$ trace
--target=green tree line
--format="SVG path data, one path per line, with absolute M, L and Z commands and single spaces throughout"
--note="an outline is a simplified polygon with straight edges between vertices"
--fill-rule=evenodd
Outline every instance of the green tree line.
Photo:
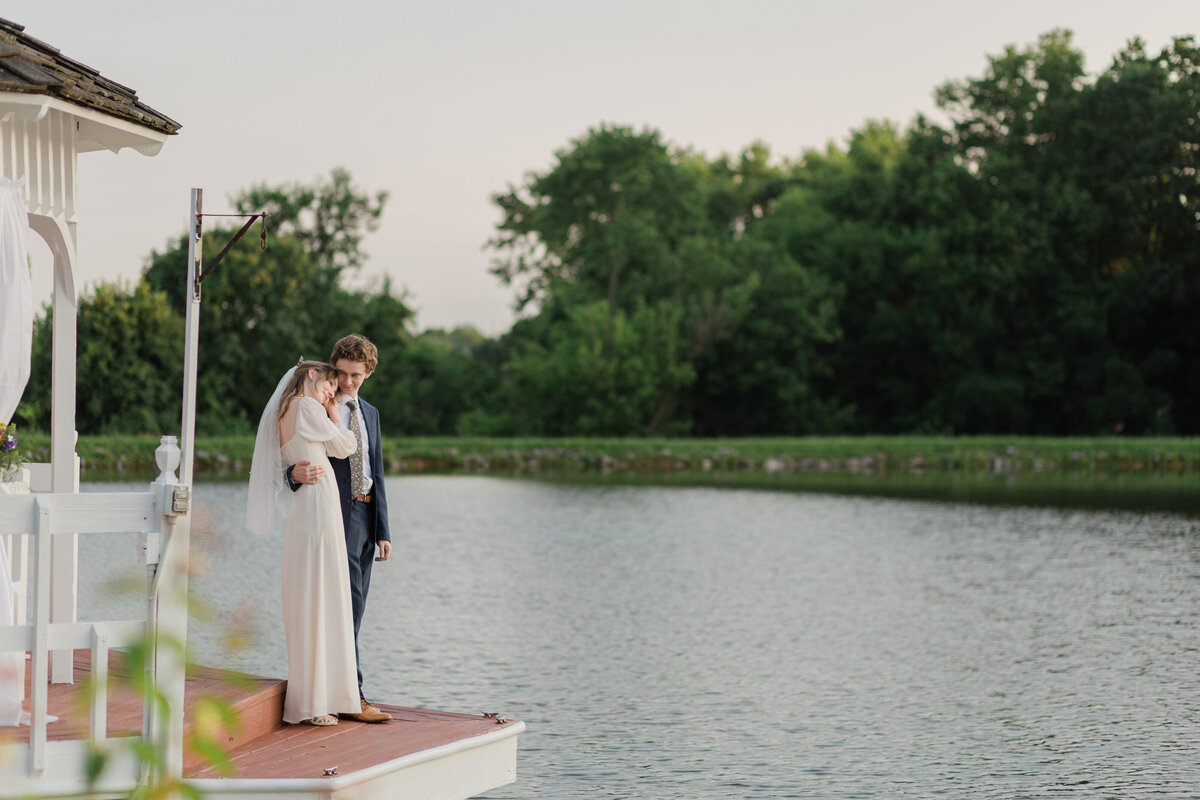
M 513 291 L 519 320 L 495 339 L 469 328 L 416 332 L 407 299 L 386 281 L 368 290 L 345 288 L 362 264 L 361 238 L 380 224 L 387 196 L 359 191 L 343 169 L 312 185 L 256 186 L 233 198 L 239 210 L 269 212 L 273 239 L 265 252 L 241 242 L 205 284 L 201 336 L 199 423 L 202 432 L 249 432 L 282 367 L 299 355 L 323 357 L 332 340 L 359 330 L 378 344 L 383 358 L 369 390 L 390 435 L 737 436 L 833 434 L 1196 434 L 1200 429 L 1200 328 L 1194 311 L 1200 292 L 1200 53 L 1191 37 L 1178 38 L 1155 54 L 1134 38 L 1099 74 L 1089 75 L 1068 31 L 1051 31 L 1032 45 L 991 56 L 982 75 L 948 82 L 934 92 L 941 122 L 920 115 L 906 127 L 874 120 L 851 132 L 845 143 L 780 159 L 761 141 L 717 158 L 669 144 L 659 130 L 599 124 L 558 151 L 549 169 L 529 174 L 492 198 L 500 215 L 489 248 L 494 276 Z M 178 424 L 185 239 L 151 255 L 136 285 L 99 285 L 80 301 L 79 428 L 83 432 L 162 431 Z M 36 428 L 49 425 L 49 312 L 36 321 L 34 372 L 17 419 Z M 206 237 L 206 256 L 223 248 L 233 231 L 219 228 Z

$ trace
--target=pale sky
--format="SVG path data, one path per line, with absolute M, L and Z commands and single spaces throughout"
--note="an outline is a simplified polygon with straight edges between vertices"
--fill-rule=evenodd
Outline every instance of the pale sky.
M 362 190 L 391 192 L 380 229 L 364 241 L 369 257 L 360 284 L 391 274 L 418 311 L 417 328 L 471 324 L 492 335 L 512 324 L 511 294 L 487 272 L 491 256 L 482 249 L 499 217 L 489 196 L 550 165 L 555 151 L 601 122 L 658 128 L 670 142 L 715 156 L 763 139 L 779 157 L 839 142 L 869 119 L 890 119 L 905 126 L 917 112 L 933 113 L 932 91 L 945 80 L 983 74 L 986 56 L 1060 26 L 1072 30 L 1091 73 L 1103 69 L 1129 38 L 1139 34 L 1153 51 L 1200 26 L 1197 0 L 1012 0 L 996 4 L 953 0 L 766 1 L 568 0 L 411 1 L 211 0 L 196 4 L 163 0 L 5 0 L 0 15 L 105 76 L 136 90 L 141 100 L 184 126 L 154 158 L 132 152 L 82 154 L 79 165 L 78 278 L 82 289 L 104 279 L 135 279 L 148 253 L 184 231 L 190 187 L 204 188 L 206 212 L 229 211 L 228 196 L 250 184 L 310 181 L 344 165 Z M 31 233 L 37 305 L 50 297 L 49 253 Z

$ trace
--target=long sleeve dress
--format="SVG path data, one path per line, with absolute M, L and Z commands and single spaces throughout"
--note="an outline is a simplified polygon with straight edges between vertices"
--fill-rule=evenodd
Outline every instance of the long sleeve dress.
M 306 460 L 325 468 L 325 476 L 315 485 L 302 485 L 294 494 L 284 539 L 282 578 L 284 623 L 288 655 L 288 680 L 282 720 L 293 724 L 319 715 L 360 712 L 347 555 L 338 489 L 328 457 L 346 458 L 358 447 L 352 432 L 331 422 L 324 407 L 315 398 L 301 397 L 297 410 L 295 435 L 281 448 L 285 467 Z

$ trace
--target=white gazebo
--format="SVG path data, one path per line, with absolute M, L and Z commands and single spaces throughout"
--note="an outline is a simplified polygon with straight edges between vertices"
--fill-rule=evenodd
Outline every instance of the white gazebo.
M 51 417 L 51 461 L 47 464 L 30 465 L 32 489 L 57 493 L 78 492 L 79 461 L 75 453 L 76 341 L 76 182 L 78 154 L 94 151 L 131 149 L 153 157 L 181 125 L 141 103 L 133 91 L 62 55 L 58 50 L 25 34 L 22 26 L 0 19 L 0 175 L 22 183 L 29 227 L 45 240 L 53 256 L 53 347 Z M 75 621 L 76 539 L 60 536 L 54 541 L 51 622 Z M 54 682 L 71 682 L 70 654 L 61 652 L 52 659 L 51 675 Z

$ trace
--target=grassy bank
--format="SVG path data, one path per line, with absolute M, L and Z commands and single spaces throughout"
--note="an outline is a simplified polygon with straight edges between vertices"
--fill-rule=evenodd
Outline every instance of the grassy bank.
M 388 473 L 579 472 L 623 472 L 721 471 L 890 473 L 906 471 L 941 471 L 971 473 L 1051 471 L 1098 473 L 1155 472 L 1200 472 L 1200 438 L 1093 438 L 868 436 L 740 439 L 466 438 L 391 438 L 384 442 Z M 87 474 L 153 473 L 157 437 L 115 436 L 81 436 L 76 448 Z M 253 447 L 252 436 L 198 437 L 196 444 L 197 475 L 238 477 L 248 473 Z M 50 436 L 25 433 L 20 443 L 30 461 L 48 461 Z

